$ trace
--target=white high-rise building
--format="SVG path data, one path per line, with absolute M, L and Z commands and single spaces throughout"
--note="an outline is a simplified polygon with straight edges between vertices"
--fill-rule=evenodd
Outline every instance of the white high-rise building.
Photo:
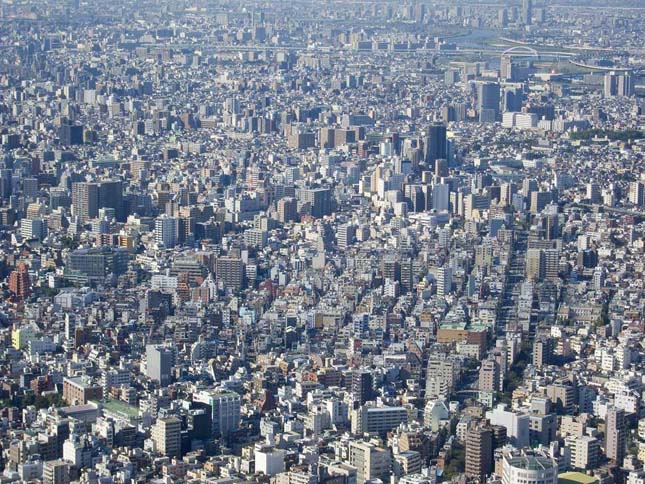
M 441 267 L 437 269 L 437 295 L 442 297 L 452 292 L 452 285 L 453 281 L 452 274 L 452 269 L 448 267 Z
M 166 214 L 163 214 L 155 220 L 155 241 L 157 244 L 162 245 L 166 248 L 171 248 L 175 246 L 177 242 L 177 220 L 173 217 L 171 217 Z

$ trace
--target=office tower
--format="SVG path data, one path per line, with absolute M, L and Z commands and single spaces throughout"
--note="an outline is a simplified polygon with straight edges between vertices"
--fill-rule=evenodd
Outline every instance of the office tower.
M 166 418 L 159 418 L 151 430 L 151 437 L 154 444 L 154 448 L 156 452 L 166 457 L 181 457 L 181 422 L 179 418 L 175 417 L 170 417 Z
M 606 426 L 605 435 L 605 453 L 607 458 L 620 465 L 623 461 L 625 455 L 627 430 L 626 426 L 624 410 L 614 407 L 610 407 L 607 411 L 605 422 Z
M 601 199 L 601 190 L 600 186 L 596 183 L 587 183 L 586 188 L 586 198 L 592 203 L 600 203 Z
M 302 204 L 307 204 L 309 207 L 309 211 L 310 215 L 317 218 L 331 214 L 331 190 L 328 188 L 300 188 L 296 190 L 296 197 L 300 200 Z
M 559 219 L 557 215 L 548 215 L 544 220 L 544 238 L 547 240 L 554 240 L 560 238 L 560 223 Z
M 480 122 L 495 122 L 499 116 L 500 94 L 500 87 L 498 83 L 492 82 L 479 82 L 477 86 L 478 110 Z
M 499 364 L 494 359 L 487 359 L 482 362 L 479 372 L 479 390 L 492 392 L 501 391 L 503 382 L 501 377 Z
M 525 197 L 529 197 L 532 192 L 538 191 L 539 187 L 537 182 L 538 181 L 532 178 L 525 178 L 522 183 L 522 193 Z
M 105 278 L 111 274 L 118 276 L 126 272 L 128 266 L 129 254 L 126 249 L 103 246 L 98 248 L 78 249 L 71 252 L 67 255 L 64 274 L 65 278 L 71 282 L 81 284 L 105 282 Z
M 629 195 L 628 193 L 629 202 L 639 207 L 645 205 L 645 184 L 641 182 L 631 182 L 629 186 Z
M 216 266 L 216 273 L 217 281 L 226 289 L 239 290 L 243 287 L 244 279 L 244 266 L 243 262 L 240 258 L 229 256 L 224 256 L 217 259 Z
M 156 243 L 165 248 L 172 248 L 178 243 L 177 225 L 178 227 L 177 219 L 166 214 L 161 214 L 155 221 L 155 230 L 154 234 Z
M 449 175 L 448 168 L 448 163 L 446 159 L 438 158 L 434 161 L 434 173 L 435 177 L 446 177 Z
M 240 395 L 231 391 L 218 390 L 212 390 L 204 391 L 194 394 L 193 398 L 193 402 L 208 406 L 210 412 L 212 427 L 212 434 L 214 438 L 225 437 L 239 429 L 240 421 L 240 414 L 241 402 Z
M 17 297 L 21 299 L 28 297 L 31 291 L 29 273 L 27 267 L 24 263 L 20 263 L 14 271 L 12 271 L 9 277 L 9 290 Z
M 12 170 L 8 169 L 0 169 L 0 198 L 7 201 L 12 194 L 13 183 L 12 185 Z
M 538 337 L 535 341 L 533 347 L 532 363 L 534 367 L 541 368 L 546 365 L 550 364 L 553 356 L 554 344 L 552 339 L 548 337 Z
M 286 223 L 291 221 L 295 221 L 298 219 L 297 202 L 296 198 L 290 197 L 286 197 L 279 200 L 277 204 L 278 220 L 282 223 Z
M 174 363 L 174 353 L 171 348 L 159 345 L 146 345 L 146 375 L 152 380 L 156 381 L 162 386 L 166 386 L 171 383 L 171 374 Z
M 410 184 L 406 184 L 404 192 L 404 200 L 407 205 L 408 212 L 421 212 L 425 211 L 426 207 L 426 196 L 424 192 L 425 185 Z
M 603 88 L 604 97 L 628 97 L 634 95 L 634 83 L 631 74 L 627 72 L 617 73 L 614 70 L 604 75 L 604 90 Z
M 449 86 L 451 86 L 457 83 L 459 79 L 459 73 L 458 69 L 448 69 L 445 71 L 444 78 L 444 83 Z
M 388 482 L 391 472 L 391 455 L 389 449 L 378 447 L 372 443 L 362 442 L 351 442 L 349 450 L 349 464 L 357 469 L 356 483 L 364 483 L 369 480 L 380 479 L 384 482 Z
M 437 270 L 437 295 L 440 297 L 444 297 L 452 292 L 452 285 L 453 281 L 452 274 L 452 269 L 449 267 L 439 267 Z
M 121 181 L 115 180 L 108 180 L 99 182 L 99 193 L 98 208 L 109 208 L 114 209 L 117 221 L 121 222 L 125 221 L 125 217 L 123 201 L 123 185 Z
M 464 216 L 466 220 L 481 219 L 482 218 L 482 211 L 486 210 L 490 208 L 490 193 L 478 194 L 472 194 L 472 193 L 464 197 Z
M 450 207 L 450 185 L 443 183 L 433 184 L 432 191 L 432 209 L 438 211 L 448 211 Z
M 633 96 L 634 92 L 634 82 L 632 77 L 630 73 L 624 73 L 618 76 L 617 93 L 618 96 L 627 97 Z
M 479 480 L 484 483 L 488 475 L 492 472 L 493 456 L 493 438 L 491 429 L 480 425 L 479 425 L 467 431 L 466 438 L 465 472 L 467 477 Z
M 78 217 L 80 222 L 83 224 L 89 220 L 98 217 L 99 201 L 99 185 L 95 183 L 83 182 L 76 182 L 72 184 L 72 214 Z
M 552 196 L 551 192 L 547 191 L 532 191 L 530 197 L 530 209 L 531 213 L 536 214 L 541 212 L 552 200 Z
M 502 8 L 498 10 L 498 26 L 502 28 L 506 27 L 508 23 L 508 11 L 506 8 Z
M 338 249 L 345 249 L 352 245 L 354 241 L 356 233 L 356 226 L 352 224 L 348 223 L 347 224 L 343 224 L 338 227 L 336 235 L 337 245 Z
M 436 159 L 448 159 L 448 154 L 446 128 L 444 123 L 434 123 L 428 127 L 428 134 L 424 141 L 424 156 L 425 162 L 428 167 L 433 167 Z
M 522 5 L 522 23 L 525 25 L 532 25 L 533 9 L 532 4 L 532 0 L 523 0 Z
M 357 405 L 363 405 L 367 402 L 373 400 L 373 378 L 372 374 L 366 371 L 358 370 L 353 370 L 351 376 L 351 386 L 350 390 L 354 404 Z
M 28 240 L 43 240 L 47 236 L 48 230 L 48 223 L 46 219 L 40 218 L 25 218 L 21 220 L 20 229 L 20 235 L 24 238 Z
M 61 144 L 64 146 L 80 145 L 83 144 L 83 126 L 68 124 L 70 123 L 65 123 L 60 126 L 59 131 L 59 136 Z

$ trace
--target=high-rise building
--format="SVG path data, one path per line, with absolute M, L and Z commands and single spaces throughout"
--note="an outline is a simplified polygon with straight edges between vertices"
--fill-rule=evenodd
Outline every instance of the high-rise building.
M 348 224 L 343 224 L 338 227 L 336 235 L 337 247 L 340 249 L 345 249 L 353 244 L 355 239 L 356 231 L 356 226 L 350 223 L 346 223 Z
M 60 126 L 59 131 L 59 135 L 60 141 L 63 146 L 67 146 L 78 145 L 83 144 L 83 126 L 77 125 L 73 125 L 69 123 L 65 123 Z
M 493 466 L 493 435 L 491 429 L 482 425 L 478 425 L 469 430 L 466 435 L 466 443 L 465 472 L 467 477 L 477 479 L 481 482 L 485 482 L 488 475 L 492 472 Z
M 174 361 L 174 353 L 171 348 L 159 345 L 146 345 L 146 375 L 152 380 L 156 381 L 162 386 L 166 386 L 171 383 L 171 374 Z
M 604 97 L 628 97 L 634 95 L 634 83 L 631 74 L 627 72 L 617 73 L 614 70 L 604 75 Z
M 597 438 L 586 435 L 571 435 L 565 438 L 565 446 L 570 449 L 571 461 L 571 467 L 575 469 L 585 470 L 590 469 L 595 469 L 598 464 L 600 456 L 600 443 Z
M 123 183 L 118 180 L 104 180 L 99 183 L 99 193 L 98 208 L 113 208 L 118 221 L 125 221 L 125 215 L 123 200 Z
M 428 360 L 426 376 L 426 398 L 445 397 L 449 397 L 453 390 L 457 381 L 460 370 L 458 361 L 448 358 L 444 355 L 433 355 Z
M 317 218 L 332 214 L 331 213 L 331 190 L 328 188 L 301 188 L 296 190 L 296 197 L 304 204 L 308 204 L 310 215 Z
M 351 376 L 351 395 L 356 406 L 363 405 L 367 402 L 373 400 L 373 377 L 370 372 L 359 370 L 353 370 Z
M 477 84 L 477 92 L 479 121 L 482 122 L 495 122 L 499 116 L 500 102 L 500 85 L 495 82 L 481 82 Z
M 17 298 L 23 299 L 29 296 L 31 289 L 29 274 L 27 267 L 24 263 L 20 263 L 14 271 L 12 271 L 9 277 L 9 289 Z
M 178 237 L 177 230 L 178 226 L 177 219 L 164 213 L 159 216 L 155 221 L 155 230 L 154 234 L 156 243 L 166 248 L 172 248 L 178 243 Z
M 546 271 L 546 263 L 543 250 L 536 248 L 527 249 L 526 262 L 526 277 L 531 280 L 540 281 L 545 277 Z
M 181 457 L 181 422 L 179 418 L 175 417 L 159 418 L 151 430 L 151 437 L 154 444 L 155 451 L 160 454 L 167 457 Z
M 297 202 L 296 198 L 290 197 L 286 197 L 279 200 L 277 204 L 278 220 L 282 223 L 286 223 L 291 221 L 295 221 L 298 219 Z
M 239 290 L 243 287 L 244 279 L 244 271 L 243 273 L 244 266 L 243 262 L 240 258 L 229 256 L 218 257 L 216 264 L 216 274 L 218 282 L 222 284 L 225 289 Z
M 72 214 L 78 217 L 80 222 L 83 223 L 98 216 L 99 202 L 99 186 L 97 183 L 81 182 L 76 182 L 72 184 Z
M 494 392 L 502 390 L 502 386 L 503 380 L 501 376 L 499 364 L 494 359 L 487 359 L 482 362 L 479 372 L 479 389 L 482 391 L 492 391 Z
M 239 428 L 241 402 L 240 395 L 231 391 L 213 390 L 195 393 L 193 397 L 193 402 L 206 405 L 209 407 L 212 425 L 212 433 L 213 437 L 225 437 Z
M 522 23 L 525 25 L 531 25 L 533 21 L 533 11 L 532 0 L 523 0 L 522 5 Z
M 550 364 L 553 356 L 553 339 L 546 337 L 537 337 L 534 343 L 533 350 L 533 356 L 532 360 L 533 366 L 537 368 L 541 368 L 546 365 Z
M 433 185 L 432 190 L 432 209 L 439 211 L 448 211 L 450 207 L 450 186 L 445 183 L 438 183 Z
M 424 141 L 424 158 L 427 166 L 432 168 L 436 159 L 447 159 L 448 155 L 446 125 L 442 123 L 434 123 L 428 127 L 428 134 Z
M 630 203 L 640 207 L 645 204 L 645 184 L 641 182 L 635 181 L 637 182 L 631 182 L 629 186 L 629 192 L 628 196 Z
M 625 455 L 627 431 L 624 410 L 616 407 L 610 407 L 607 411 L 605 422 L 606 426 L 605 435 L 605 453 L 608 458 L 616 463 L 621 464 Z
M 364 483 L 369 480 L 380 479 L 385 482 L 389 479 L 391 472 L 391 455 L 389 449 L 378 447 L 372 443 L 362 442 L 351 442 L 349 450 L 349 462 L 351 466 L 355 467 L 357 472 L 356 483 Z
M 25 218 L 20 221 L 20 233 L 22 237 L 28 240 L 43 240 L 47 236 L 48 232 L 48 223 L 46 219 L 40 218 Z
M 402 406 L 384 406 L 364 405 L 354 410 L 353 409 L 351 423 L 352 433 L 356 434 L 367 433 L 377 433 L 383 435 L 399 426 L 400 424 L 408 422 L 408 413 L 406 408 Z
M 451 293 L 452 291 L 453 278 L 452 277 L 452 269 L 449 267 L 439 267 L 437 270 L 437 294 L 439 297 L 443 297 Z

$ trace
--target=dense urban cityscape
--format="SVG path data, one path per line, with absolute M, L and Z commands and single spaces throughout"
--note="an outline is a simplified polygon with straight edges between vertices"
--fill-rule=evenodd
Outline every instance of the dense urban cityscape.
M 262 483 L 267 484 L 645 484 L 645 4 L 640 0 L 307 0 L 0 0 L 0 484 Z

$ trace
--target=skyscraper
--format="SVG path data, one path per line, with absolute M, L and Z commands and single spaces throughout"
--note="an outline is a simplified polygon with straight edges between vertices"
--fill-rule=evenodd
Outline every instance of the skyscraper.
M 428 127 L 428 134 L 424 141 L 425 149 L 424 158 L 427 166 L 434 167 L 435 160 L 440 159 L 447 159 L 448 154 L 447 149 L 447 144 L 446 125 L 442 123 L 434 123 Z
M 480 122 L 495 122 L 497 119 L 499 114 L 500 96 L 500 87 L 498 83 L 494 82 L 482 82 L 477 85 L 478 110 Z

